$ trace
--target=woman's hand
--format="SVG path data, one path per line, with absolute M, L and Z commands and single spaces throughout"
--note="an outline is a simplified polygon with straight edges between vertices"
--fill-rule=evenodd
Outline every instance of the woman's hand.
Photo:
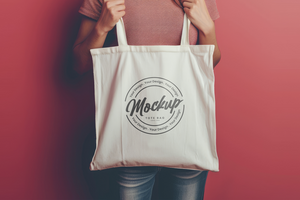
M 102 48 L 104 44 L 106 37 L 108 33 L 115 25 L 119 20 L 119 19 L 125 15 L 125 9 L 124 0 L 104 0 L 102 7 L 100 16 L 97 22 L 87 17 L 85 17 L 82 19 L 78 35 L 73 47 L 74 70 L 78 72 L 79 74 L 83 74 L 89 71 L 93 68 L 92 58 L 90 53 L 90 49 L 95 48 Z
M 95 28 L 100 32 L 102 33 L 106 33 L 110 31 L 115 25 L 119 20 L 119 19 L 125 15 L 125 9 L 124 0 L 104 0 L 103 3 L 101 11 L 101 14 L 98 20 Z
M 215 30 L 215 26 L 214 22 L 211 18 L 205 2 L 205 0 L 180 0 L 183 7 L 184 11 L 191 22 L 199 31 L 199 44 L 203 44 L 203 45 L 207 44 L 211 45 L 211 44 L 215 45 L 215 48 L 213 56 L 213 66 L 215 67 L 219 62 L 221 58 L 221 54 L 217 43 Z
M 210 15 L 206 6 L 205 0 L 181 0 L 181 1 L 184 11 L 191 22 L 202 34 L 206 35 L 210 33 L 212 31 L 214 31 L 214 23 L 210 16 Z

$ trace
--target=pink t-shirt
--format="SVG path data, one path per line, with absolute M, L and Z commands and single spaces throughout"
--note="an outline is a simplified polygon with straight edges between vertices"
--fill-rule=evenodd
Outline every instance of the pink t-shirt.
M 123 17 L 127 39 L 129 45 L 179 45 L 180 41 L 183 22 L 183 16 L 184 14 L 183 9 L 172 0 L 125 0 L 125 10 L 126 14 Z M 103 0 L 84 0 L 82 5 L 79 10 L 79 13 L 98 21 L 100 14 Z M 216 20 L 219 16 L 215 0 L 205 0 L 209 12 L 212 20 Z M 105 42 L 104 47 L 117 45 L 116 34 L 115 27 L 108 35 Z M 194 26 L 190 26 L 189 34 L 190 44 L 193 45 L 198 44 L 198 30 Z

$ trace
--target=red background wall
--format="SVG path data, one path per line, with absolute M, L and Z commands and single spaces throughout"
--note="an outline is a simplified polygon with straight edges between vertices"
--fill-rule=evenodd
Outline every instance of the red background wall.
M 232 0 L 222 1 L 218 0 L 218 6 L 221 17 L 216 21 L 217 38 L 222 54 L 221 63 L 215 68 L 216 84 L 217 144 L 220 162 L 220 173 L 209 173 L 205 196 L 207 200 L 285 199 L 289 200 L 300 199 L 300 171 L 299 147 L 300 137 L 300 108 L 299 103 L 300 95 L 299 62 L 300 30 L 298 13 L 300 2 L 295 0 Z M 60 0 L 44 1 L 32 0 L 22 1 L 18 0 L 12 1 L 5 0 L 0 3 L 1 36 L 0 41 L 0 69 L 1 103 L 0 107 L 1 131 L 0 199 L 29 199 L 33 200 L 44 199 L 89 199 L 90 195 L 84 178 L 82 165 L 84 141 L 89 133 L 93 132 L 94 118 L 93 81 L 91 72 L 82 77 L 73 76 L 70 72 L 70 58 L 71 48 L 76 36 L 80 21 L 80 16 L 77 11 L 83 0 Z

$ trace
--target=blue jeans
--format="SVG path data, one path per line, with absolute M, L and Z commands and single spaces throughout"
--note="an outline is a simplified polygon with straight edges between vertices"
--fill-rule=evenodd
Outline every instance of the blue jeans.
M 115 199 L 128 200 L 151 200 L 152 192 L 155 179 L 157 173 L 161 175 L 158 188 L 160 196 L 156 199 L 165 200 L 169 199 L 172 200 L 202 200 L 204 195 L 204 189 L 208 171 L 202 171 L 179 169 L 168 168 L 160 167 L 123 167 L 119 168 L 116 168 L 116 186 L 117 191 L 115 194 Z

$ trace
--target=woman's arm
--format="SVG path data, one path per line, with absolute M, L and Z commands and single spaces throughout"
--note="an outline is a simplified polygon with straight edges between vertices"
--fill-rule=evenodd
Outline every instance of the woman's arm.
M 221 58 L 221 54 L 217 43 L 215 30 L 215 26 L 213 26 L 213 28 L 203 33 L 204 32 L 199 31 L 199 44 L 203 44 L 203 45 L 207 44 L 211 44 L 215 45 L 215 48 L 213 56 L 213 67 L 215 67 L 219 62 Z
M 219 62 L 221 58 L 221 54 L 217 43 L 215 30 L 215 26 L 214 22 L 211 18 L 210 16 L 204 0 L 181 0 L 184 8 L 184 10 L 191 22 L 199 31 L 199 44 L 211 44 L 215 45 L 215 48 L 213 56 L 213 66 L 215 67 Z
M 84 16 L 82 19 L 77 38 L 73 46 L 73 65 L 74 69 L 78 74 L 82 74 L 92 69 L 92 58 L 90 53 L 90 49 L 93 48 L 99 48 L 103 47 L 104 42 L 106 38 L 106 34 L 104 33 L 99 32 L 95 27 L 96 23 L 96 21 L 88 18 Z
M 106 38 L 107 34 L 114 26 L 119 20 L 119 19 L 125 15 L 125 9 L 124 0 L 104 0 L 101 11 L 101 14 L 98 21 L 93 20 L 87 17 L 83 17 L 81 23 L 78 34 L 77 38 L 73 46 L 73 51 L 74 69 L 77 73 L 82 74 L 92 69 L 93 65 L 92 62 L 92 58 L 90 53 L 90 49 L 95 48 L 102 48 Z

